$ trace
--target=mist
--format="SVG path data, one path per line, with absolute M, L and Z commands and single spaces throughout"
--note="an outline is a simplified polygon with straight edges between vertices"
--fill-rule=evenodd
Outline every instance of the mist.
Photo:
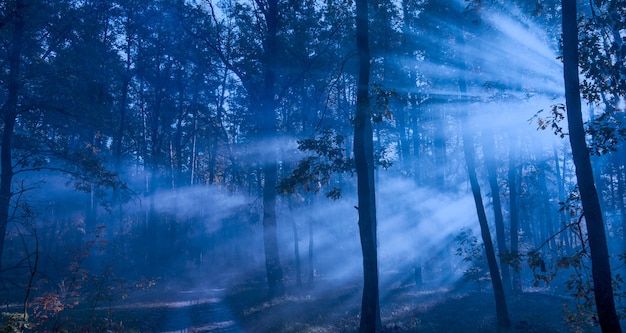
M 358 197 L 353 140 L 359 75 L 353 3 L 260 1 L 67 2 L 51 0 L 35 4 L 14 0 L 0 6 L 0 102 L 3 116 L 0 191 L 0 225 L 5 232 L 0 248 L 0 332 L 359 332 L 364 281 L 364 254 L 360 238 Z M 378 285 L 383 332 L 498 332 L 494 286 L 483 236 L 490 234 L 514 330 L 524 332 L 599 332 L 586 227 L 568 135 L 561 49 L 561 6 L 555 2 L 369 1 L 370 100 L 373 135 Z M 624 70 L 621 51 L 626 30 L 592 21 L 586 4 L 580 26 L 580 72 L 586 135 L 601 203 L 615 286 L 622 286 L 626 243 L 626 187 L 622 77 L 610 74 Z M 624 21 L 624 13 L 601 1 L 593 4 L 595 12 Z M 467 152 L 473 155 L 479 188 L 470 186 Z M 481 230 L 475 194 L 482 198 L 488 230 Z M 619 287 L 615 293 L 620 313 L 624 311 Z M 474 142 L 467 150 L 464 146 L 464 130 Z

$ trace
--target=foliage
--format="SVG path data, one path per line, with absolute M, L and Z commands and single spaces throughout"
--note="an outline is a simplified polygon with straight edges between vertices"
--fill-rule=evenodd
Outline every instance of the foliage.
M 126 182 L 122 180 L 117 172 L 112 171 L 106 167 L 107 161 L 102 156 L 100 149 L 90 144 L 86 144 L 84 148 L 67 154 L 66 160 L 70 163 L 70 168 L 62 171 L 69 175 L 68 183 L 72 183 L 75 190 L 87 193 L 93 192 L 99 200 L 101 206 L 109 210 L 114 202 L 110 196 L 114 193 L 118 196 L 117 198 L 123 202 L 130 200 L 133 196 L 132 192 L 127 186 Z
M 312 138 L 298 140 L 298 150 L 311 153 L 312 155 L 300 160 L 289 177 L 282 178 L 276 190 L 285 194 L 294 193 L 297 185 L 301 185 L 306 192 L 318 193 L 323 188 L 329 185 L 334 174 L 348 173 L 352 176 L 355 172 L 354 159 L 346 156 L 346 139 L 344 135 L 334 129 L 326 128 Z M 374 102 L 372 109 L 372 121 L 381 123 L 384 119 L 393 120 L 393 114 L 390 107 L 390 103 L 393 98 L 400 98 L 394 89 L 387 90 L 380 84 L 374 84 L 371 92 Z M 374 152 L 374 158 L 376 165 L 388 170 L 392 163 L 385 148 L 383 147 Z M 341 197 L 341 187 L 333 186 L 324 194 L 335 201 Z
M 463 262 L 468 263 L 469 267 L 463 273 L 465 281 L 473 281 L 477 283 L 479 290 L 481 290 L 481 283 L 490 280 L 489 273 L 483 248 L 483 244 L 479 242 L 478 238 L 473 233 L 472 229 L 465 227 L 455 237 L 454 241 L 459 244 L 455 254 L 460 257 L 462 257 Z
M 102 234 L 104 226 L 97 227 L 97 232 L 93 239 L 89 240 L 82 245 L 80 249 L 74 249 L 72 259 L 69 265 L 68 270 L 69 275 L 58 283 L 56 290 L 44 292 L 42 295 L 36 297 L 30 302 L 29 307 L 33 313 L 34 327 L 43 327 L 52 319 L 56 319 L 61 312 L 67 309 L 72 309 L 79 305 L 82 298 L 86 296 L 88 286 L 93 276 L 86 267 L 86 261 L 92 254 L 92 250 L 103 251 L 108 242 L 102 238 Z
M 626 8 L 618 1 L 599 0 L 590 2 L 592 14 L 588 17 L 582 17 L 579 21 L 579 62 L 584 79 L 581 85 L 581 91 L 585 99 L 591 103 L 598 104 L 608 103 L 610 107 L 615 107 L 614 103 L 626 96 L 626 60 L 625 56 L 626 48 L 621 32 L 626 28 Z M 612 112 L 609 108 L 606 112 Z
M 298 142 L 298 150 L 311 153 L 311 155 L 300 160 L 289 176 L 281 178 L 277 191 L 284 194 L 290 194 L 296 192 L 296 189 L 299 185 L 304 191 L 309 192 L 318 193 L 324 188 L 330 186 L 324 195 L 329 198 L 335 200 L 340 199 L 342 191 L 339 185 L 329 186 L 333 183 L 333 175 L 347 173 L 351 176 L 355 173 L 354 158 L 346 156 L 346 138 L 335 130 L 331 129 L 326 129 L 313 138 L 300 140 Z M 374 153 L 375 164 L 387 170 L 392 165 L 392 161 L 388 157 L 387 151 L 383 148 Z
M 147 291 L 156 285 L 159 279 L 141 277 L 137 282 L 132 282 L 118 276 L 113 270 L 111 266 L 105 266 L 103 272 L 97 272 L 93 266 L 93 258 L 97 253 L 106 251 L 108 243 L 103 237 L 104 227 L 100 226 L 93 238 L 84 243 L 79 249 L 74 249 L 67 275 L 57 284 L 56 289 L 49 291 L 43 291 L 40 295 L 33 298 L 27 305 L 31 313 L 28 324 L 30 328 L 43 329 L 52 327 L 56 330 L 60 331 L 78 323 L 70 322 L 66 323 L 59 320 L 61 313 L 83 306 L 89 307 L 93 312 L 103 301 L 110 305 L 113 300 L 127 298 L 129 293 L 134 290 L 141 291 Z M 92 325 L 96 325 L 97 321 L 91 318 L 89 322 L 89 330 L 93 329 Z M 107 324 L 108 328 L 119 324 L 111 322 Z M 111 319 L 112 311 L 110 307 L 107 321 Z M 47 285 L 46 279 L 40 282 Z M 28 312 L 25 317 L 29 318 Z
M 391 100 L 398 100 L 401 96 L 393 89 L 385 89 L 381 83 L 376 83 L 372 84 L 372 88 L 370 94 L 373 100 L 372 113 L 372 119 L 374 123 L 379 123 L 386 119 L 390 121 L 394 119 L 393 112 L 391 109 Z
M 606 154 L 610 152 L 616 152 L 619 143 L 625 140 L 626 136 L 626 128 L 624 128 L 623 123 L 619 118 L 623 118 L 623 116 L 610 112 L 605 112 L 586 125 L 587 126 L 586 131 L 592 138 L 590 147 L 589 148 L 591 153 L 598 156 Z
M 590 1 L 591 15 L 581 17 L 579 21 L 579 64 L 583 78 L 580 89 L 583 96 L 590 104 L 601 108 L 600 117 L 593 117 L 587 125 L 587 131 L 592 139 L 590 146 L 592 153 L 599 155 L 614 151 L 617 144 L 626 138 L 626 132 L 623 128 L 624 115 L 623 104 L 626 93 L 626 40 L 623 36 L 623 32 L 626 27 L 626 9 L 620 1 L 596 0 L 598 1 Z
M 567 134 L 564 129 L 559 123 L 565 119 L 565 105 L 561 103 L 551 106 L 546 117 L 539 117 L 544 111 L 543 109 L 538 111 L 530 120 L 536 122 L 538 130 L 545 130 L 550 127 L 554 134 L 560 136 L 558 137 L 564 138 Z
M 289 177 L 282 178 L 278 186 L 278 190 L 285 194 L 294 193 L 298 184 L 306 191 L 309 192 L 317 193 L 331 182 L 331 177 L 336 173 L 354 172 L 353 160 L 346 156 L 345 141 L 345 137 L 341 134 L 331 129 L 323 130 L 321 135 L 313 138 L 298 141 L 298 149 L 302 151 L 312 152 L 313 155 L 300 160 L 295 168 Z M 325 195 L 334 200 L 339 199 L 341 195 L 341 191 L 339 187 L 333 186 Z
M 626 9 L 612 1 L 600 0 L 590 1 L 591 15 L 581 17 L 579 21 L 579 64 L 583 78 L 580 87 L 583 98 L 592 106 L 599 107 L 599 115 L 593 115 L 597 110 L 591 109 L 592 117 L 584 126 L 589 137 L 588 146 L 591 154 L 600 155 L 615 151 L 618 144 L 626 139 L 626 131 L 623 127 L 624 115 L 622 104 L 626 95 L 626 41 L 619 32 L 626 28 Z M 538 116 L 545 110 L 541 110 L 531 119 L 537 122 L 538 129 L 544 130 L 548 128 L 552 129 L 554 133 L 562 138 L 568 135 L 559 124 L 564 118 L 565 106 L 560 103 L 551 106 L 549 113 L 546 117 Z
M 560 275 L 566 274 L 565 279 L 558 279 L 563 282 L 568 296 L 575 300 L 574 308 L 564 306 L 565 320 L 572 330 L 576 332 L 584 332 L 587 327 L 598 325 L 593 286 L 593 280 L 591 274 L 591 264 L 589 252 L 585 249 L 584 242 L 585 235 L 581 232 L 580 224 L 582 220 L 582 215 L 577 221 L 568 225 L 558 233 L 571 232 L 581 239 L 581 249 L 571 254 L 566 253 L 557 257 L 549 256 L 549 262 L 544 261 L 545 256 L 540 251 L 543 246 L 548 243 L 548 239 L 540 246 L 523 255 L 533 275 L 533 287 L 554 283 Z M 623 279 L 617 273 L 612 279 L 614 294 L 618 299 L 625 296 L 622 291 Z M 626 315 L 622 307 L 620 316 Z
M 594 296 L 589 257 L 586 255 L 578 254 L 571 257 L 561 258 L 558 262 L 558 267 L 564 269 L 573 268 L 573 273 L 569 275 L 569 279 L 566 282 L 566 289 L 576 301 L 575 309 L 566 310 L 566 319 L 569 325 L 577 331 L 581 331 L 582 327 L 589 325 L 597 325 L 596 313 Z
M 28 315 L 23 313 L 19 313 L 2 313 L 2 317 L 6 318 L 4 322 L 0 327 L 0 333 L 20 333 L 25 331 L 23 330 L 30 328 L 28 319 Z
M 580 193 L 577 185 L 568 195 L 564 202 L 559 202 L 559 207 L 560 205 L 559 211 L 568 213 L 567 214 L 572 217 L 582 215 L 582 209 Z

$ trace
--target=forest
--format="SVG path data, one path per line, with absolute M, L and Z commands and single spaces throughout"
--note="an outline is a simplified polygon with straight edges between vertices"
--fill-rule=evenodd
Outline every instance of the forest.
M 0 12 L 0 332 L 621 332 L 620 320 L 626 317 L 626 116 L 626 1 L 622 0 L 217 0 L 2 0 Z

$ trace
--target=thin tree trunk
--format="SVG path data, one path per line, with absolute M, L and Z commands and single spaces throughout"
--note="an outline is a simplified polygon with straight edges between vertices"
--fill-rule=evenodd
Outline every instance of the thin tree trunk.
M 299 245 L 299 238 L 297 224 L 295 218 L 292 222 L 294 241 L 294 251 L 296 275 L 296 285 L 299 287 L 303 286 L 302 285 L 301 270 L 301 265 Z
M 302 287 L 301 268 L 300 252 L 299 245 L 299 236 L 298 231 L 297 220 L 292 217 L 292 228 L 294 240 L 294 259 L 296 274 L 296 284 L 298 287 Z M 292 212 L 293 210 L 292 203 L 292 199 L 288 197 L 289 214 L 293 216 Z
M 131 72 L 132 65 L 131 50 L 132 46 L 130 30 L 131 21 L 128 16 L 125 23 L 127 36 L 126 39 L 125 50 L 126 54 L 125 65 L 125 71 L 123 74 L 121 95 L 119 113 L 119 122 L 115 137 L 115 141 L 113 149 L 115 171 L 119 173 L 121 166 L 124 134 L 126 129 L 126 122 L 129 93 L 129 86 L 133 76 Z
M 586 133 L 583 126 L 578 71 L 578 34 L 576 0 L 562 0 L 563 54 L 564 74 L 567 116 L 569 136 L 576 173 L 586 224 L 592 264 L 593 287 L 599 321 L 603 332 L 622 332 L 615 307 L 612 284 L 611 271 L 603 219 L 599 200 L 594 181 L 589 152 L 585 140 Z
M 421 168 L 419 164 L 420 152 L 420 142 L 419 129 L 420 131 L 418 117 L 415 113 L 410 119 L 411 124 L 412 128 L 412 162 L 412 167 L 414 171 L 414 177 L 415 181 L 418 186 L 422 185 L 422 175 Z
M 263 167 L 264 184 L 263 189 L 263 229 L 266 271 L 269 289 L 269 297 L 273 298 L 284 295 L 283 274 L 279 256 L 277 233 L 276 202 L 277 165 L 275 156 L 271 154 Z M 266 15 L 267 34 L 264 43 L 265 54 L 264 91 L 262 103 L 262 112 L 260 116 L 262 139 L 269 139 L 276 134 L 275 99 L 275 85 L 277 49 L 278 0 L 268 0 Z
M 309 268 L 308 277 L 308 285 L 313 287 L 314 283 L 314 278 L 315 274 L 314 265 L 314 239 L 313 226 L 313 222 L 312 217 L 308 219 L 309 228 L 309 232 L 308 253 L 308 270 Z
M 14 173 L 12 163 L 12 138 L 18 112 L 18 104 L 20 72 L 23 36 L 25 24 L 23 16 L 23 11 L 25 6 L 22 0 L 16 0 L 15 5 L 15 9 L 10 18 L 13 22 L 13 29 L 9 57 L 8 89 L 8 93 L 6 102 L 1 111 L 4 124 L 2 131 L 2 139 L 0 157 L 0 166 L 1 170 L 0 181 L 0 271 L 2 267 L 2 256 L 4 248 L 7 227 L 9 220 L 10 203 L 12 196 L 11 187 Z
M 485 252 L 487 259 L 490 275 L 494 290 L 496 305 L 497 321 L 499 327 L 510 327 L 511 323 L 508 314 L 504 290 L 501 279 L 487 219 L 482 199 L 475 169 L 474 146 L 473 137 L 468 128 L 468 123 L 461 124 L 463 140 L 463 146 L 466 164 L 473 196 L 477 212 L 481 230 L 481 234 L 485 248 Z M 467 120 L 467 117 L 462 117 L 463 120 Z
M 196 165 L 197 145 L 197 141 L 198 133 L 197 135 L 198 127 L 198 113 L 194 107 L 192 118 L 193 117 L 192 125 L 193 129 L 190 157 L 190 175 L 189 182 L 192 187 L 195 183 L 195 179 L 196 173 L 195 175 Z
M 547 245 L 550 250 L 556 250 L 557 248 L 555 233 L 553 214 L 553 210 L 551 208 L 549 194 L 547 186 L 547 181 L 546 172 L 548 168 L 547 163 L 539 163 L 539 170 L 538 179 L 537 179 L 540 198 L 541 203 L 539 208 L 541 213 L 540 220 L 541 218 L 543 229 L 541 231 L 544 235 L 543 239 L 550 239 Z
M 512 279 L 512 288 L 515 293 L 522 293 L 521 272 L 521 267 L 519 259 L 518 261 L 519 251 L 519 211 L 517 187 L 517 168 L 516 143 L 517 137 L 509 138 L 509 157 L 508 174 L 509 196 L 510 226 L 511 248 L 511 257 L 513 258 L 514 268 Z
M 120 104 L 119 116 L 120 116 L 119 120 L 120 122 L 118 126 L 115 138 L 115 142 L 113 152 L 114 163 L 115 167 L 115 171 L 119 173 L 121 171 L 122 149 L 125 130 L 126 116 L 128 96 L 128 91 L 129 79 L 124 78 L 122 85 L 122 94 Z
M 356 112 L 354 122 L 354 141 L 353 145 L 357 177 L 359 228 L 363 259 L 364 283 L 359 331 L 363 333 L 377 332 L 382 329 L 379 304 L 379 283 L 377 255 L 377 237 L 375 191 L 373 145 L 373 137 L 369 96 L 370 55 L 369 48 L 368 0 L 356 0 L 356 39 L 359 71 Z
M 434 169 L 435 177 L 435 185 L 438 190 L 445 191 L 446 186 L 445 181 L 445 171 L 443 166 L 445 166 L 447 157 L 446 150 L 446 141 L 445 132 L 446 122 L 445 109 L 443 107 L 432 111 L 434 113 L 433 120 L 435 128 L 434 137 L 434 155 L 435 165 Z
M 502 277 L 504 289 L 507 293 L 512 290 L 509 266 L 502 255 L 508 252 L 506 244 L 504 221 L 500 196 L 500 191 L 497 176 L 497 169 L 494 144 L 495 136 L 492 130 L 488 129 L 485 137 L 483 140 L 483 144 L 485 155 L 485 159 L 492 196 L 498 251 L 500 255 L 500 264 L 502 272 Z
M 618 159 L 616 164 L 622 166 L 618 168 L 617 172 L 618 182 L 618 209 L 620 210 L 622 218 L 621 224 L 622 226 L 622 233 L 623 245 L 622 252 L 626 252 L 626 201 L 625 203 L 626 195 L 626 157 L 624 153 L 624 148 L 626 148 L 623 144 L 620 151 L 622 152 Z M 623 269 L 626 270 L 626 267 Z
M 481 234 L 485 249 L 485 253 L 494 291 L 496 307 L 497 322 L 499 327 L 507 328 L 511 326 L 507 308 L 505 295 L 489 227 L 482 199 L 480 188 L 477 177 L 475 163 L 475 158 L 473 134 L 470 130 L 470 124 L 468 121 L 467 111 L 462 108 L 461 115 L 461 128 L 464 154 L 472 192 L 475 204 L 481 230 Z M 467 93 L 467 87 L 465 79 L 462 76 L 459 81 L 459 88 L 462 97 Z M 463 35 L 460 42 L 464 43 Z

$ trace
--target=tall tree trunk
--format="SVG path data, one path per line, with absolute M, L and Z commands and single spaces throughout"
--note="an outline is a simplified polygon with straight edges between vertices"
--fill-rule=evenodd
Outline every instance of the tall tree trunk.
M 125 77 L 122 83 L 122 91 L 120 103 L 119 116 L 119 122 L 115 137 L 114 138 L 113 155 L 115 171 L 119 173 L 121 172 L 122 151 L 123 143 L 123 139 L 125 131 L 126 115 L 127 111 L 128 95 L 128 87 L 130 83 L 130 78 L 126 78 L 130 75 L 125 72 Z
M 277 171 L 276 156 L 271 154 L 263 167 L 264 182 L 263 189 L 263 228 L 266 271 L 270 298 L 284 295 L 283 274 L 279 257 L 277 234 L 276 201 L 276 194 Z M 275 111 L 276 106 L 275 97 L 275 85 L 277 48 L 278 0 L 268 0 L 265 15 L 267 30 L 266 38 L 264 42 L 265 55 L 264 64 L 264 90 L 262 104 L 262 111 L 260 115 L 261 133 L 263 139 L 269 139 L 276 134 L 277 129 Z
M 296 284 L 299 288 L 302 286 L 301 269 L 301 264 L 299 242 L 299 235 L 298 230 L 297 219 L 292 217 L 292 228 L 294 240 L 294 261 L 296 273 Z M 293 216 L 292 211 L 293 213 L 293 203 L 291 198 L 289 196 L 288 201 L 288 206 L 290 215 Z
M 540 202 L 539 207 L 541 224 L 543 228 L 539 232 L 544 235 L 541 239 L 550 239 L 547 245 L 550 250 L 556 250 L 557 248 L 555 233 L 553 213 L 550 203 L 550 195 L 548 190 L 546 172 L 549 167 L 547 163 L 541 162 L 538 166 L 538 174 L 537 185 L 539 190 Z
M 379 304 L 379 283 L 377 255 L 377 230 L 375 192 L 373 144 L 373 137 L 369 96 L 370 53 L 369 46 L 368 0 L 356 0 L 356 41 L 358 56 L 358 83 L 356 112 L 354 122 L 354 140 L 353 145 L 357 177 L 359 228 L 363 260 L 364 284 L 359 331 L 363 333 L 377 332 L 382 329 Z
M 309 286 L 313 286 L 314 284 L 315 271 L 314 264 L 314 241 L 313 224 L 313 220 L 310 216 L 308 219 L 309 232 L 308 253 L 308 280 L 307 282 Z
M 479 222 L 490 274 L 494 290 L 496 305 L 497 321 L 499 327 L 510 327 L 511 323 L 508 314 L 504 290 L 498 267 L 494 248 L 484 207 L 475 168 L 474 145 L 472 134 L 468 128 L 467 117 L 463 116 L 464 123 L 461 124 L 463 140 L 463 148 L 472 192 L 478 216 Z
M 508 174 L 509 196 L 510 225 L 511 247 L 511 255 L 514 260 L 514 270 L 512 278 L 512 290 L 517 293 L 522 293 L 521 272 L 521 267 L 520 263 L 517 259 L 519 255 L 519 210 L 517 184 L 517 166 L 516 145 L 517 137 L 511 137 L 509 143 L 509 157 Z
M 163 140 L 162 131 L 160 126 L 162 101 L 162 97 L 157 93 L 154 97 L 152 113 L 148 120 L 149 124 L 150 145 L 149 149 L 150 155 L 148 167 L 149 173 L 147 180 L 146 194 L 149 196 L 148 203 L 148 210 L 146 214 L 146 226 L 147 234 L 146 243 L 146 259 L 147 269 L 152 272 L 155 272 L 159 258 L 164 250 L 160 245 L 164 235 L 162 234 L 160 217 L 156 208 L 155 194 L 160 186 L 161 177 L 160 168 L 162 160 L 161 149 L 161 144 Z M 157 84 L 156 91 L 161 91 L 161 86 Z
M 617 171 L 618 183 L 618 209 L 620 210 L 622 219 L 621 223 L 622 227 L 622 234 L 623 244 L 622 252 L 626 252 L 626 201 L 625 203 L 626 195 L 626 153 L 624 150 L 626 146 L 622 145 L 620 151 L 621 153 L 616 164 L 618 165 Z M 623 269 L 626 270 L 626 267 Z
M 13 22 L 13 28 L 9 55 L 8 91 L 7 99 L 1 110 L 4 124 L 2 131 L 2 139 L 0 157 L 0 166 L 1 170 L 0 181 L 0 271 L 2 267 L 2 256 L 4 248 L 7 227 L 9 220 L 10 203 L 12 196 L 11 187 L 14 173 L 12 163 L 12 138 L 18 112 L 18 100 L 20 85 L 20 71 L 23 37 L 25 24 L 23 16 L 23 11 L 25 6 L 22 0 L 15 0 L 15 9 L 10 18 Z
M 193 129 L 191 142 L 190 161 L 189 166 L 190 164 L 190 170 L 189 183 L 191 186 L 195 185 L 195 179 L 196 175 L 195 173 L 197 161 L 196 157 L 197 153 L 197 149 L 198 127 L 198 112 L 194 107 L 192 116 L 193 117 L 192 124 Z
M 555 167 L 555 177 L 557 181 L 558 193 L 558 199 L 560 203 L 564 203 L 566 199 L 565 198 L 565 160 L 563 166 L 563 170 L 561 170 L 561 164 L 558 152 L 556 147 L 557 146 L 553 147 L 553 151 Z M 563 233 L 559 237 L 563 244 L 565 250 L 565 254 L 571 253 L 572 248 L 569 235 L 570 235 L 570 231 Z M 565 210 L 561 209 L 559 212 L 559 224 L 561 228 L 562 228 L 569 224 L 568 220 L 568 216 Z
M 299 288 L 300 287 L 302 286 L 301 269 L 301 263 L 299 245 L 299 239 L 297 223 L 295 219 L 292 219 L 292 225 L 294 240 L 294 257 L 296 273 L 296 284 Z
M 435 173 L 434 177 L 435 185 L 438 190 L 443 192 L 446 188 L 445 179 L 445 171 L 443 166 L 445 166 L 447 157 L 446 150 L 446 136 L 445 132 L 446 122 L 446 111 L 442 104 L 440 104 L 441 107 L 431 111 L 434 113 L 433 120 L 435 128 L 434 137 L 434 158 L 435 162 L 434 173 Z
M 497 323 L 499 327 L 506 328 L 511 326 L 506 301 L 504 290 L 496 258 L 495 252 L 491 235 L 482 199 L 480 187 L 477 177 L 475 163 L 475 158 L 473 133 L 470 130 L 470 124 L 466 110 L 462 108 L 461 115 L 461 128 L 464 154 L 471 188 L 479 221 L 483 243 L 485 248 L 485 253 L 487 260 L 489 271 L 493 286 L 496 306 Z M 462 76 L 459 80 L 459 87 L 461 96 L 465 96 L 467 92 L 467 85 L 465 80 Z M 463 36 L 460 41 L 464 43 Z
M 419 117 L 416 112 L 410 117 L 410 121 L 412 129 L 412 139 L 411 137 L 412 145 L 412 167 L 414 171 L 414 177 L 415 181 L 418 186 L 422 185 L 422 174 L 421 169 L 419 164 L 420 152 L 420 135 Z
M 494 144 L 495 136 L 492 130 L 488 129 L 485 133 L 486 134 L 483 139 L 483 143 L 486 166 L 487 170 L 492 197 L 494 213 L 498 251 L 500 255 L 500 265 L 502 272 L 503 285 L 506 292 L 510 292 L 512 290 L 509 266 L 504 259 L 502 255 L 508 252 L 506 244 L 504 221 L 500 196 L 500 192 L 497 175 L 497 167 L 495 155 L 495 149 Z
M 600 325 L 603 332 L 622 332 L 615 307 L 608 250 L 604 225 L 600 204 L 594 181 L 589 152 L 585 140 L 585 132 L 582 117 L 578 69 L 578 34 L 576 0 L 562 0 L 563 57 L 566 104 L 569 135 L 576 175 L 580 193 L 587 229 L 591 257 L 594 294 Z

